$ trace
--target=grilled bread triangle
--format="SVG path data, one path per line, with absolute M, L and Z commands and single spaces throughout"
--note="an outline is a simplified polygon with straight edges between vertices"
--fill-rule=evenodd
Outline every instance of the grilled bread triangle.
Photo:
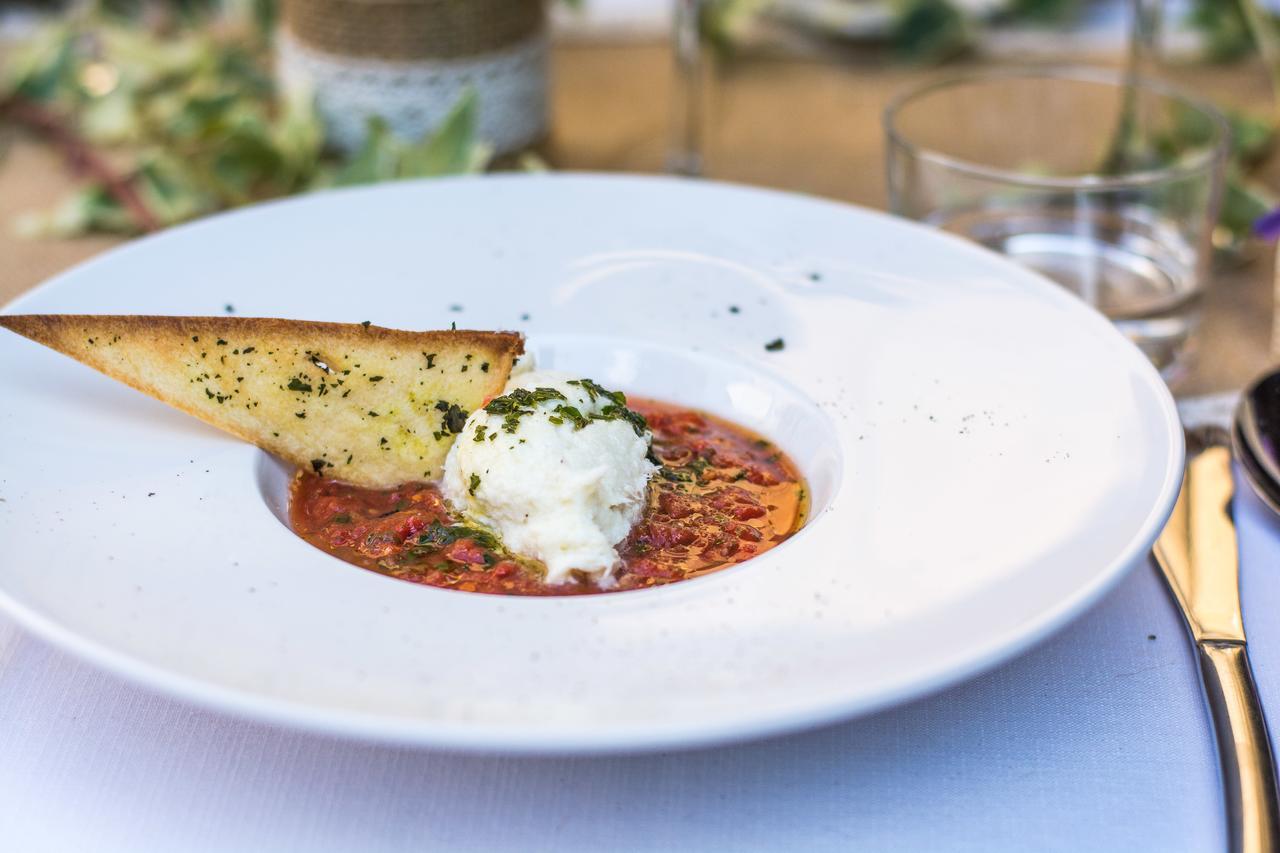
M 0 315 L 0 325 L 60 352 L 301 467 L 360 486 L 383 488 L 410 481 L 438 478 L 447 451 L 468 414 L 501 392 L 524 343 L 521 334 L 506 332 L 454 331 L 409 332 L 371 326 L 262 318 L 65 315 Z

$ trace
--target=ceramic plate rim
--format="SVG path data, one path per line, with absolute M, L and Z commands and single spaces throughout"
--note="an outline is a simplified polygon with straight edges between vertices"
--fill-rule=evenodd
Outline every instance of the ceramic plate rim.
M 617 729 L 595 729 L 565 734 L 531 736 L 527 729 L 486 723 L 480 726 L 387 716 L 337 708 L 317 708 L 303 702 L 269 697 L 252 691 L 208 683 L 202 679 L 142 661 L 83 636 L 24 605 L 0 585 L 0 608 L 27 630 L 55 646 L 156 693 L 252 721 L 374 743 L 495 754 L 607 754 L 704 747 L 774 736 L 841 722 L 918 699 L 968 679 L 1028 650 L 1086 611 L 1140 563 L 1172 511 L 1181 482 L 1184 457 L 1182 430 L 1174 400 L 1157 372 L 1136 347 L 1120 339 L 1127 348 L 1128 367 L 1141 374 L 1158 401 L 1170 447 L 1158 499 L 1120 553 L 1083 584 L 1035 616 L 956 653 L 938 655 L 921 676 L 845 700 L 813 704 L 802 711 L 764 712 L 729 725 L 714 721 L 649 726 L 620 735 Z M 978 254 L 1055 300 L 1079 322 L 1104 326 L 1120 338 L 1105 318 L 1046 279 L 961 238 L 869 208 L 805 194 L 739 184 L 656 176 L 564 171 L 553 175 L 509 175 L 429 179 L 389 185 L 403 190 L 408 185 L 434 186 L 440 183 L 522 181 L 578 181 L 677 185 L 795 200 L 894 222 L 896 227 L 916 229 L 930 241 L 950 242 L 952 250 Z M 233 217 L 250 216 L 281 207 L 304 206 L 316 198 L 383 192 L 388 185 L 346 188 L 276 200 L 207 217 L 124 243 L 65 269 L 0 307 L 0 313 L 9 314 L 123 254 L 147 250 L 157 241 Z

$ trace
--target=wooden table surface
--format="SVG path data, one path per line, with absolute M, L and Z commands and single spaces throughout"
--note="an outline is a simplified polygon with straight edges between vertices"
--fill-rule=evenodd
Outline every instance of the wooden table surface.
M 878 208 L 885 207 L 881 111 L 893 93 L 940 72 L 879 63 L 841 64 L 818 60 L 776 57 L 739 62 L 713 86 L 707 164 L 710 177 L 805 192 Z M 548 154 L 555 167 L 578 170 L 660 172 L 665 154 L 671 59 L 664 44 L 563 44 L 554 51 L 553 132 Z M 31 138 L 18 137 L 12 140 L 0 161 L 0 303 L 10 300 L 46 278 L 120 242 L 112 237 L 31 241 L 14 236 L 10 225 L 18 212 L 48 206 L 74 184 L 55 154 Z M 1188 393 L 1236 388 L 1269 363 L 1272 333 L 1271 252 L 1261 246 L 1252 264 L 1215 274 L 1205 297 L 1205 322 L 1196 370 L 1181 390 Z M 1265 111 L 1270 103 L 1265 78 L 1257 67 L 1246 65 L 1221 68 L 1187 68 L 1166 73 L 1174 80 L 1223 103 Z

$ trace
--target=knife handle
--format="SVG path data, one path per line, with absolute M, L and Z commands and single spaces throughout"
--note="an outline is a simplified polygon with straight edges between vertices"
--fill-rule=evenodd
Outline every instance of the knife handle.
M 1276 772 L 1269 735 L 1258 697 L 1245 645 L 1234 641 L 1202 640 L 1197 643 L 1200 668 L 1216 738 L 1222 775 L 1228 826 L 1229 850 L 1235 853 L 1272 853 L 1280 850 L 1280 806 L 1278 802 Z

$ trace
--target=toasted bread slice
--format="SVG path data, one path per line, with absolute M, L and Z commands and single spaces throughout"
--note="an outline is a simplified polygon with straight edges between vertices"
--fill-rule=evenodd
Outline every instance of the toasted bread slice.
M 515 359 L 523 350 L 522 335 L 505 332 L 453 331 L 408 332 L 361 324 L 341 324 L 264 318 L 64 315 L 0 315 L 0 325 L 78 360 L 114 378 L 308 470 L 370 488 L 437 478 L 446 454 L 466 415 L 502 391 Z

